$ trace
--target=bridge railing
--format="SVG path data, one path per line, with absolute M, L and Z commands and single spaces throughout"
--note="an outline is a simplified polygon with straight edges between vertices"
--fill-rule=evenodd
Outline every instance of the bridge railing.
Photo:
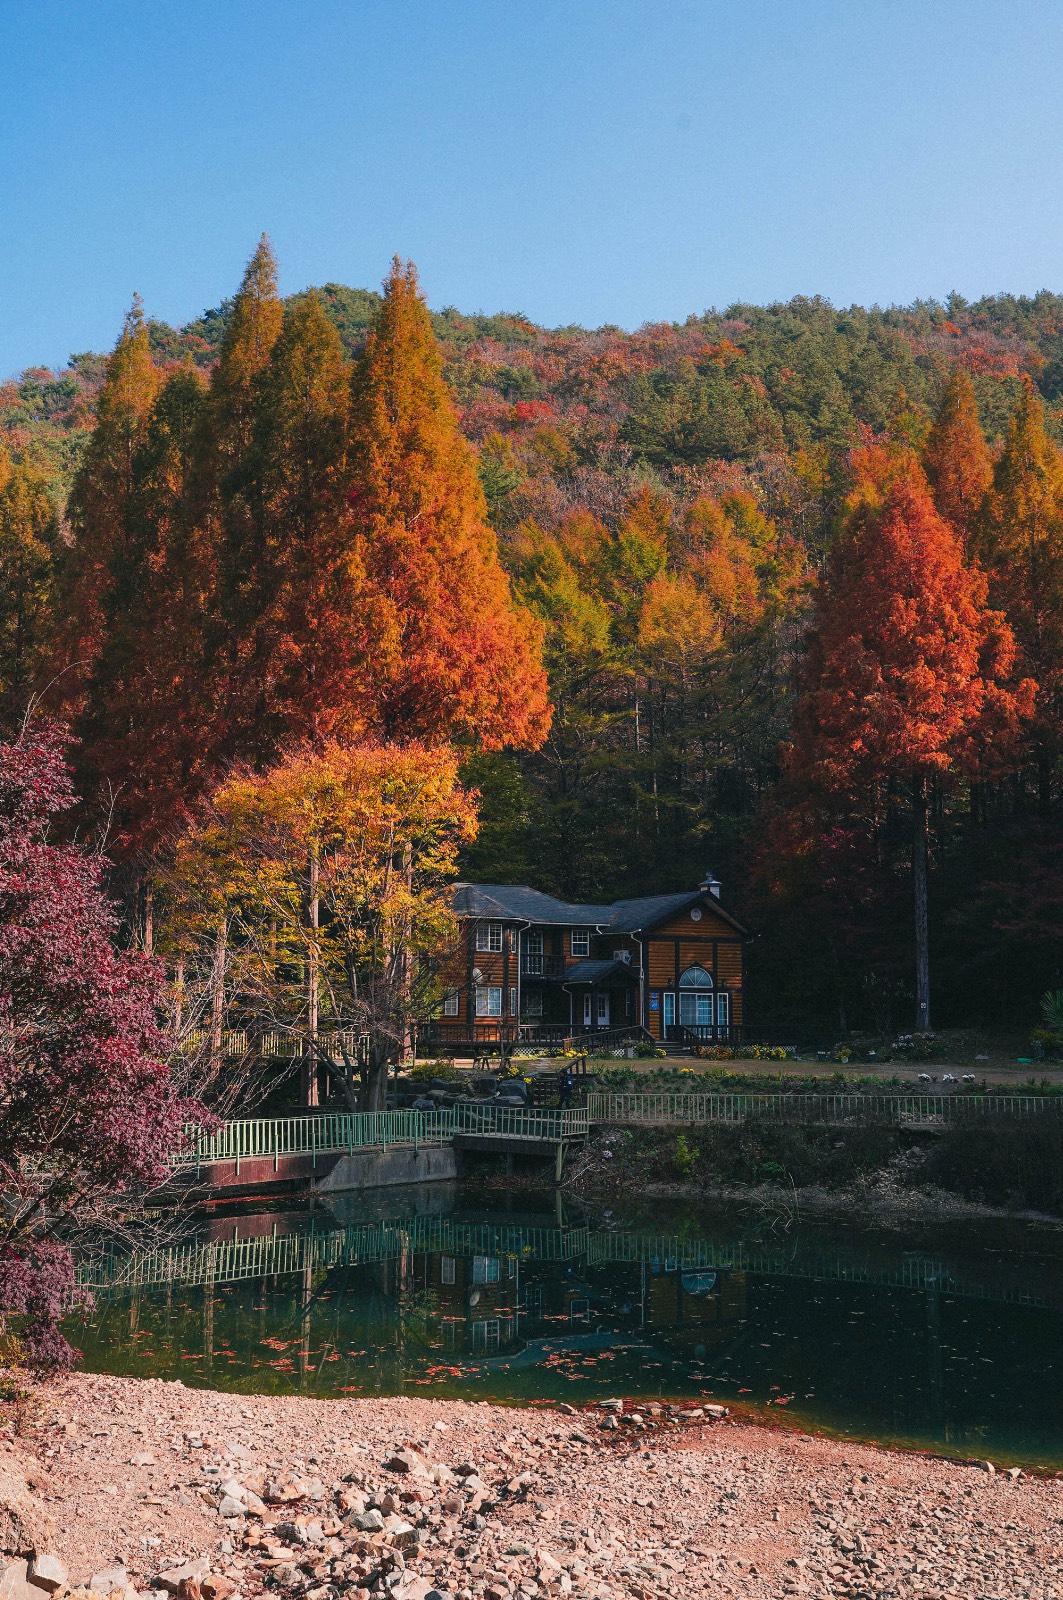
M 427 1113 L 408 1109 L 373 1113 L 323 1113 L 282 1118 L 249 1119 L 225 1123 L 211 1134 L 191 1135 L 184 1151 L 170 1161 L 173 1167 L 184 1168 L 217 1162 L 241 1161 L 271 1159 L 276 1167 L 282 1157 L 341 1153 L 370 1148 L 439 1146 L 451 1143 L 457 1133 L 475 1134 L 533 1142 L 558 1142 L 586 1135 L 589 1125 L 586 1107 L 552 1111 L 471 1103 Z
M 1063 1101 L 1045 1096 L 943 1094 L 937 1095 L 873 1094 L 814 1094 L 610 1093 L 595 1091 L 587 1096 L 587 1110 L 590 1123 L 658 1125 L 743 1122 L 751 1118 L 789 1124 L 840 1124 L 865 1122 L 931 1126 L 996 1116 L 1033 1116 L 1063 1110 Z
M 449 1110 L 454 1133 L 500 1137 L 533 1142 L 557 1142 L 585 1135 L 589 1129 L 589 1119 L 586 1107 L 557 1110 L 530 1109 L 476 1104 L 463 1105 L 459 1103 Z
M 182 1167 L 207 1163 L 269 1158 L 276 1164 L 284 1156 L 326 1154 L 368 1148 L 435 1146 L 449 1143 L 454 1134 L 448 1111 L 432 1113 L 405 1109 L 375 1113 L 321 1113 L 314 1115 L 240 1120 L 224 1123 L 214 1132 L 191 1137 L 184 1151 L 172 1159 L 171 1166 Z

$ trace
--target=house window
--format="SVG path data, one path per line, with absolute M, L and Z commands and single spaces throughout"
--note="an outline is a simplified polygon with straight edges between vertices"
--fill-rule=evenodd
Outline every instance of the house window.
M 524 1001 L 524 1014 L 530 1018 L 542 1018 L 544 1011 L 542 992 L 525 992 Z
M 478 924 L 476 932 L 476 951 L 493 952 L 501 952 L 503 947 L 503 925 L 499 922 Z
M 510 1016 L 518 1016 L 518 991 L 515 986 L 510 988 Z
M 475 1013 L 477 1017 L 502 1017 L 502 988 L 493 986 L 478 986 L 475 993 Z
M 666 1029 L 674 1026 L 675 1020 L 675 993 L 670 991 L 663 994 L 663 1022 Z
M 569 1303 L 569 1309 L 570 1323 L 589 1323 L 591 1306 L 589 1298 L 573 1298 Z
M 489 1256 L 474 1256 L 473 1261 L 473 1285 L 481 1285 L 498 1283 L 500 1278 L 500 1258 Z
M 544 949 L 543 934 L 541 930 L 527 930 L 524 935 L 524 947 L 527 954 L 542 956 Z
M 597 1025 L 602 1026 L 608 1026 L 610 1019 L 610 1001 L 608 993 L 598 993 L 596 997 Z
M 730 1024 L 730 993 L 721 990 L 717 995 L 717 1021 L 720 1027 L 727 1028 Z
M 712 975 L 703 967 L 697 965 L 687 968 L 682 974 L 679 981 L 679 1021 L 684 1026 L 699 1027 L 711 1027 L 716 1019 Z
M 590 953 L 590 934 L 588 930 L 573 930 L 571 934 L 570 948 L 573 957 L 587 957 Z
M 592 1001 L 590 992 L 588 990 L 583 997 L 583 1025 L 590 1028 L 592 1019 Z
M 456 1259 L 452 1256 L 443 1255 L 440 1263 L 441 1271 L 441 1283 L 446 1286 L 454 1286 L 456 1279 Z
M 443 1012 L 444 1016 L 455 1017 L 459 1015 L 459 994 L 457 990 L 452 990 L 446 994 L 444 999 Z

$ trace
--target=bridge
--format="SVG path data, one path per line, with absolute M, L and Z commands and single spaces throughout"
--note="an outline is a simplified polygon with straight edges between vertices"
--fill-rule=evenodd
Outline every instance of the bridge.
M 542 1110 L 471 1101 L 429 1112 L 400 1110 L 372 1113 L 331 1112 L 227 1122 L 212 1133 L 195 1135 L 171 1162 L 175 1175 L 212 1190 L 322 1179 L 342 1157 L 370 1151 L 452 1149 L 554 1158 L 556 1180 L 560 1183 L 566 1150 L 584 1140 L 592 1127 L 688 1127 L 737 1124 L 753 1120 L 779 1125 L 855 1128 L 875 1124 L 938 1133 L 958 1124 L 976 1124 L 995 1117 L 1034 1117 L 1061 1113 L 1063 1101 L 1051 1097 L 969 1094 L 618 1094 L 591 1092 L 584 1105 L 566 1109 Z

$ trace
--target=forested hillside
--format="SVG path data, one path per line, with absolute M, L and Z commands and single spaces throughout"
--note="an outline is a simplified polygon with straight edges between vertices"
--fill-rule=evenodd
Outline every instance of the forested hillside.
M 797 696 L 819 693 L 806 659 L 806 630 L 860 591 L 831 564 L 855 525 L 889 528 L 908 474 L 908 522 L 923 520 L 909 565 L 950 539 L 977 576 L 968 604 L 1002 614 L 1012 642 L 982 677 L 1018 706 L 1008 735 L 969 724 L 925 757 L 930 821 L 930 921 L 938 1022 L 1033 1020 L 1041 991 L 1059 985 L 1063 865 L 1062 713 L 1056 645 L 1063 642 L 1062 298 L 1050 294 L 868 311 L 808 299 L 770 307 L 739 306 L 637 331 L 539 328 L 518 315 L 430 318 L 518 608 L 510 640 L 541 639 L 554 718 L 543 744 L 531 656 L 512 643 L 510 696 L 467 697 L 447 723 L 482 794 L 480 835 L 464 863 L 469 876 L 533 883 L 572 898 L 603 898 L 690 886 L 710 867 L 724 880 L 729 904 L 752 926 L 751 1006 L 763 1020 L 888 1028 L 911 1021 L 911 837 L 907 769 L 888 760 L 828 794 L 806 718 L 806 758 L 785 760 Z M 261 363 L 230 383 L 223 374 L 249 358 L 233 319 L 247 313 L 247 281 L 239 297 L 178 330 L 134 314 L 115 356 L 76 355 L 65 372 L 34 370 L 0 388 L 0 428 L 10 462 L 0 473 L 7 598 L 0 628 L 4 705 L 9 718 L 47 675 L 95 660 L 93 683 L 67 704 L 83 742 L 83 781 L 113 787 L 123 763 L 130 857 L 164 832 L 157 818 L 203 778 L 199 752 L 172 735 L 203 708 L 181 697 L 181 643 L 202 631 L 214 660 L 237 647 L 218 633 L 220 616 L 247 622 L 226 683 L 227 733 L 212 759 L 268 758 L 293 728 L 313 732 L 306 696 L 333 709 L 391 647 L 383 569 L 370 607 L 363 587 L 321 609 L 332 631 L 308 679 L 295 646 L 319 591 L 283 557 L 312 521 L 323 574 L 342 556 L 327 541 L 352 504 L 337 488 L 350 373 L 383 306 L 379 294 L 335 285 L 275 307 Z M 144 639 L 172 629 L 167 682 L 145 682 Z M 100 551 L 106 581 L 85 582 L 92 530 L 121 522 L 124 542 Z M 392 711 L 374 710 L 389 737 L 403 734 L 406 680 L 394 665 Z M 254 699 L 262 664 L 292 658 L 268 708 Z M 488 578 L 465 597 L 472 608 L 510 616 Z M 92 497 L 125 474 L 122 505 L 103 513 Z M 284 480 L 287 460 L 316 463 L 312 486 Z M 937 509 L 910 487 L 923 461 Z M 1038 712 L 1021 705 L 1020 683 L 1039 683 Z M 408 731 L 432 733 L 422 700 Z M 320 687 L 340 661 L 349 687 Z M 116 720 L 129 748 L 115 756 Z M 987 641 L 992 620 L 968 631 Z M 164 562 L 156 543 L 169 518 Z

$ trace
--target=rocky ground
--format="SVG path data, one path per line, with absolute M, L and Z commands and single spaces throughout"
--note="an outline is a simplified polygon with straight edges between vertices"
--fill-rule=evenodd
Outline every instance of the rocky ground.
M 315 1600 L 393 1594 L 397 1600 L 503 1600 L 571 1595 L 606 1600 L 707 1596 L 990 1597 L 1054 1600 L 1063 1594 L 1063 1479 L 1043 1480 L 767 1429 L 704 1413 L 598 1408 L 580 1414 L 417 1399 L 334 1401 L 217 1394 L 164 1382 L 77 1375 L 39 1394 L 10 1419 L 0 1442 L 0 1539 L 22 1558 L 10 1561 L 0 1580 L 0 1600 L 62 1600 L 66 1592 L 178 1595 L 180 1600 L 240 1600 L 269 1592 Z

